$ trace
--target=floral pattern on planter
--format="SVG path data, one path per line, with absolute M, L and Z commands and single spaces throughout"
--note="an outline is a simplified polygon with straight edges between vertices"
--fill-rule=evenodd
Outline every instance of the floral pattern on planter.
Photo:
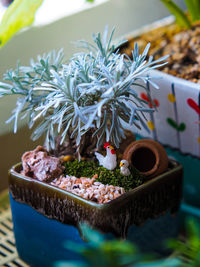
M 159 79 L 153 81 L 159 86 L 159 89 L 154 88 L 151 84 L 147 84 L 147 91 L 138 87 L 139 94 L 142 98 L 147 101 L 147 106 L 149 106 L 148 98 L 149 99 L 157 100 L 155 101 L 160 104 L 157 106 L 154 100 L 156 111 L 152 114 L 147 114 L 147 124 L 149 131 L 142 129 L 141 130 L 134 128 L 134 132 L 146 138 L 151 138 L 164 144 L 177 149 L 181 152 L 195 156 L 200 158 L 200 85 L 158 71 L 150 71 L 150 76 L 159 76 Z M 145 95 L 147 99 L 144 99 Z

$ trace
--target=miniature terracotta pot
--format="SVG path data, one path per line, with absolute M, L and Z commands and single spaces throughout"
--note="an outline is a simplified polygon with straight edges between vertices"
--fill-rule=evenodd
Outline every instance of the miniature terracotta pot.
M 140 173 L 146 176 L 151 177 L 156 176 L 166 171 L 168 167 L 168 157 L 166 152 L 162 145 L 155 141 L 150 139 L 142 139 L 131 143 L 125 150 L 123 156 L 123 158 L 127 160 L 129 164 L 133 166 L 140 171 Z

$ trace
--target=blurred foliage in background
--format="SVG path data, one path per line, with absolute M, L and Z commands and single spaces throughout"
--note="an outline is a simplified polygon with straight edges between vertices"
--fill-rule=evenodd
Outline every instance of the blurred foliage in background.
M 25 27 L 27 27 L 33 23 L 36 11 L 40 6 L 42 4 L 43 0 L 15 0 L 7 9 L 1 21 L 0 26 L 0 47 L 4 46 L 5 43 L 14 35 L 20 30 Z
M 187 8 L 187 12 L 183 11 L 178 5 L 177 6 L 173 0 L 160 0 L 168 9 L 171 13 L 175 16 L 177 24 L 185 28 L 191 28 L 192 26 L 195 22 L 200 20 L 200 0 L 184 0 L 185 3 Z
M 2 47 L 18 32 L 22 29 L 27 27 L 31 25 L 34 21 L 35 16 L 36 12 L 41 5 L 45 0 L 13 0 L 15 1 L 7 0 L 2 0 L 2 4 L 8 7 L 4 14 L 4 15 L 0 23 L 0 47 Z M 94 2 L 94 0 L 84 0 L 82 1 L 90 2 Z
M 172 239 L 167 242 L 167 246 L 173 250 L 181 261 L 181 265 L 178 266 L 185 266 L 199 267 L 200 265 L 200 226 L 198 222 L 192 219 L 188 219 L 186 222 L 186 236 L 185 240 Z
M 56 267 L 120 267 L 184 267 L 200 267 L 200 226 L 198 222 L 192 218 L 186 220 L 186 233 L 184 240 L 174 239 L 167 241 L 167 247 L 172 249 L 172 255 L 166 259 L 157 260 L 153 255 L 142 254 L 133 244 L 128 241 L 120 240 L 105 240 L 104 236 L 98 232 L 92 229 L 86 224 L 81 224 L 80 227 L 83 237 L 87 241 L 87 245 L 79 245 L 72 242 L 66 242 L 65 247 L 69 250 L 75 252 L 82 256 L 84 260 L 83 261 L 63 262 L 57 262 Z

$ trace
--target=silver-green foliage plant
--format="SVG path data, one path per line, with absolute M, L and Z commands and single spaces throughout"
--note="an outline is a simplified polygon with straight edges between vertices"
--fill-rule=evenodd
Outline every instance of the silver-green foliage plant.
M 117 49 L 118 46 L 111 43 L 114 29 L 108 39 L 108 30 L 107 27 L 102 38 L 100 34 L 93 35 L 93 45 L 84 41 L 80 41 L 79 45 L 86 48 L 86 52 L 78 53 L 73 56 L 68 63 L 63 63 L 64 56 L 62 50 L 57 53 L 55 51 L 38 58 L 36 62 L 32 60 L 29 66 L 23 66 L 17 65 L 16 70 L 8 70 L 4 77 L 5 81 L 0 83 L 0 97 L 11 95 L 19 95 L 13 114 L 8 122 L 14 121 L 14 132 L 16 132 L 19 119 L 28 118 L 28 124 L 31 129 L 36 124 L 32 137 L 35 140 L 45 133 L 46 137 L 46 145 L 48 149 L 55 147 L 55 136 L 60 135 L 62 144 L 67 136 L 76 139 L 76 146 L 79 147 L 82 139 L 88 132 L 92 133 L 92 137 L 97 139 L 97 148 L 105 141 L 110 141 L 119 148 L 120 140 L 125 137 L 125 130 L 133 125 L 139 127 L 139 123 L 147 129 L 145 121 L 145 112 L 154 112 L 153 108 L 147 108 L 146 102 L 139 98 L 137 91 L 137 86 L 146 86 L 141 85 L 141 81 L 146 82 L 151 82 L 150 77 L 144 74 L 148 70 L 157 68 L 165 64 L 166 56 L 154 61 L 152 57 L 146 59 L 150 45 L 148 44 L 141 56 L 136 43 L 135 49 L 132 53 L 133 61 L 125 55 L 121 55 Z

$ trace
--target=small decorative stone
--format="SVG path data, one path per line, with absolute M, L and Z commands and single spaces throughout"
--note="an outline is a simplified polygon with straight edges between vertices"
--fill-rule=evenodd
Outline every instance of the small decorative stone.
M 60 176 L 63 172 L 63 167 L 61 164 L 60 159 L 55 157 L 49 156 L 47 151 L 44 147 L 40 146 L 37 146 L 33 151 L 29 151 L 23 154 L 22 159 L 22 164 L 23 168 L 22 173 L 23 175 L 37 179 L 41 181 L 47 182 L 52 180 L 56 177 Z
M 65 162 L 72 161 L 73 160 L 73 156 L 69 155 L 64 155 L 66 156 L 61 156 L 60 159 Z
M 85 178 L 87 177 L 76 178 L 72 176 L 62 176 L 53 180 L 50 185 L 53 185 L 72 193 L 76 194 L 88 200 L 90 200 L 100 204 L 106 203 L 112 200 L 117 198 L 123 194 L 125 193 L 125 192 L 124 188 L 116 186 L 110 185 L 106 185 L 95 181 L 95 178 Z

